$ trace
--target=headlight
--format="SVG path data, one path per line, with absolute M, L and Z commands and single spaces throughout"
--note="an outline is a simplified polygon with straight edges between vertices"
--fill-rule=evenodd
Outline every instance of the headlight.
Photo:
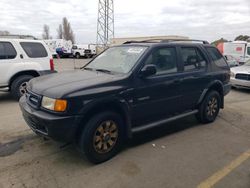
M 235 77 L 235 73 L 231 72 L 230 71 L 230 75 L 233 79 Z
M 66 110 L 67 106 L 67 101 L 65 100 L 58 99 L 54 99 L 44 96 L 42 99 L 42 104 L 41 104 L 43 108 L 58 112 L 64 112 Z

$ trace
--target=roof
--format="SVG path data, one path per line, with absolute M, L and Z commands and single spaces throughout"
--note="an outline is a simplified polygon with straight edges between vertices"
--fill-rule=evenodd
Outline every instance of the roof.
M 9 41 L 26 42 L 44 42 L 41 40 L 27 39 L 23 39 L 9 38 L 0 38 L 0 41 L 8 42 Z

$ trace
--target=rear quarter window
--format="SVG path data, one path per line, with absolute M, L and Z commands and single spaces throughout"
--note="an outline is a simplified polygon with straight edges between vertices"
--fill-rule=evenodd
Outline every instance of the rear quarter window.
M 215 48 L 213 47 L 206 47 L 207 50 L 209 54 L 214 62 L 216 66 L 221 67 L 228 67 L 228 64 L 227 63 L 220 52 Z
M 250 55 L 250 47 L 248 47 L 247 50 L 247 54 Z
M 16 57 L 17 53 L 15 49 L 11 43 L 9 42 L 0 42 L 0 60 L 9 59 L 14 59 Z
M 33 58 L 38 58 L 47 57 L 48 55 L 48 54 L 44 46 L 43 45 L 43 44 L 36 42 L 20 42 L 21 47 L 23 48 L 25 52 L 28 56 L 28 57 Z

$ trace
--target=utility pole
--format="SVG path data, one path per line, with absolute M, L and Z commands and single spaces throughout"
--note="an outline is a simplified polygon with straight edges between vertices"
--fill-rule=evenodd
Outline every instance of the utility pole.
M 106 48 L 110 42 L 110 39 L 114 38 L 114 7 L 113 0 L 99 0 L 98 9 L 97 31 L 97 44 L 99 47 L 103 47 Z

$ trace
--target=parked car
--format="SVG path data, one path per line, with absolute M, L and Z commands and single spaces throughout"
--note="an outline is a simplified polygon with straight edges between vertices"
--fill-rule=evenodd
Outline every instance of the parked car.
M 236 60 L 237 59 L 230 55 L 226 55 L 224 56 L 229 66 L 232 67 L 240 66 L 239 62 Z
M 98 163 L 108 160 L 114 156 L 121 148 L 122 143 L 127 139 L 133 137 L 135 133 L 159 126 L 178 119 L 195 114 L 199 121 L 203 123 L 209 123 L 215 121 L 220 109 L 224 107 L 224 97 L 230 90 L 230 68 L 221 54 L 214 46 L 204 43 L 179 42 L 141 42 L 129 43 L 109 48 L 89 63 L 81 70 L 65 72 L 31 80 L 28 85 L 28 93 L 20 99 L 20 106 L 25 120 L 32 130 L 37 134 L 60 141 L 75 143 L 91 162 Z
M 90 58 L 94 57 L 96 55 L 96 51 L 95 47 L 96 49 L 95 45 L 75 45 L 77 44 L 73 45 L 72 50 L 72 52 L 73 56 L 77 58 L 78 60 L 81 57 Z
M 0 89 L 6 91 L 10 91 L 13 97 L 18 100 L 20 97 L 26 93 L 26 86 L 28 81 L 33 78 L 53 72 L 54 72 L 54 66 L 52 56 L 49 50 L 43 41 L 35 40 L 13 39 L 5 39 L 1 38 L 0 41 Z
M 231 83 L 233 87 L 240 88 L 246 88 L 250 89 L 250 60 L 248 60 L 245 64 L 239 67 L 237 67 L 231 68 Z

